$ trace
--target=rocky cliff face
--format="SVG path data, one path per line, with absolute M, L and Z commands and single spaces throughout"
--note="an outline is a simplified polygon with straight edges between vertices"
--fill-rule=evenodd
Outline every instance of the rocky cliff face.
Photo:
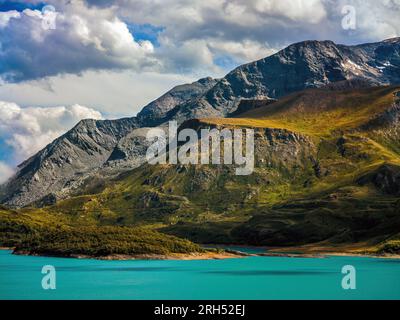
M 146 137 L 147 131 L 152 128 L 145 127 L 147 128 L 139 128 L 135 129 L 121 139 L 119 140 L 110 156 L 104 165 L 105 167 L 114 168 L 125 168 L 129 169 L 134 168 L 140 165 L 145 161 L 145 157 L 147 149 L 151 143 L 147 141 Z
M 208 77 L 199 80 L 190 84 L 179 85 L 175 87 L 159 98 L 145 106 L 142 110 L 138 115 L 138 119 L 139 119 L 148 126 L 153 125 L 159 124 L 160 120 L 164 118 L 170 110 L 171 110 L 176 106 L 189 100 L 197 98 L 206 92 L 214 86 L 218 80 Z
M 47 204 L 66 196 L 75 188 L 79 188 L 80 182 L 98 170 L 105 175 L 104 167 L 116 172 L 137 167 L 143 162 L 146 149 L 145 137 L 146 127 L 159 125 L 173 119 L 182 122 L 191 118 L 224 117 L 234 112 L 243 99 L 257 100 L 278 99 L 293 92 L 312 87 L 319 87 L 342 80 L 358 78 L 377 84 L 400 83 L 400 37 L 378 43 L 355 46 L 337 45 L 330 41 L 308 41 L 294 44 L 269 57 L 238 67 L 220 80 L 205 78 L 194 83 L 176 87 L 144 108 L 135 118 L 106 121 L 85 120 L 19 166 L 19 171 L 1 191 L 0 202 L 7 205 L 17 207 L 25 206 L 37 201 Z

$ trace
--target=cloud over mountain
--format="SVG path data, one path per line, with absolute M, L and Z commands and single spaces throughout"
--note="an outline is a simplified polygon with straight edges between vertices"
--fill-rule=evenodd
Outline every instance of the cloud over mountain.
M 93 109 L 78 105 L 53 107 L 51 108 L 34 108 L 36 107 L 22 108 L 14 103 L 0 101 L 0 136 L 3 142 L 8 146 L 11 151 L 11 157 L 10 162 L 19 162 L 24 160 L 32 155 L 41 149 L 57 137 L 64 133 L 82 119 L 90 118 L 99 119 L 103 116 L 99 112 Z M 4 165 L 1 169 L 2 173 L 6 173 L 7 169 Z

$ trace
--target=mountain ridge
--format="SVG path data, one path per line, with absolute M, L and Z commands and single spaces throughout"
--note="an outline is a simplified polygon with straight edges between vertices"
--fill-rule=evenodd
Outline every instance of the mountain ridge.
M 202 112 L 214 116 L 224 116 L 234 111 L 241 99 L 279 98 L 290 93 L 302 90 L 308 87 L 317 87 L 326 85 L 332 82 L 347 80 L 355 78 L 362 78 L 378 84 L 400 83 L 400 58 L 399 54 L 400 46 L 400 38 L 393 38 L 385 41 L 355 46 L 336 45 L 333 41 L 305 41 L 296 43 L 268 57 L 239 66 L 225 76 L 211 89 L 204 94 L 195 104 L 191 102 L 178 106 L 179 110 L 172 111 L 172 117 L 178 119 L 203 117 Z
M 400 83 L 400 37 L 376 43 L 353 46 L 337 45 L 331 41 L 307 41 L 293 44 L 273 55 L 238 67 L 219 80 L 205 78 L 191 84 L 176 87 L 145 107 L 136 117 L 108 122 L 98 122 L 100 129 L 90 121 L 84 120 L 66 134 L 72 139 L 57 139 L 26 161 L 22 163 L 17 174 L 7 184 L 0 199 L 1 203 L 14 207 L 21 207 L 43 200 L 45 204 L 68 196 L 74 189 L 79 188 L 90 175 L 99 172 L 112 175 L 124 170 L 135 168 L 144 162 L 145 138 L 146 127 L 163 124 L 170 120 L 176 120 L 180 123 L 193 118 L 214 118 L 225 117 L 236 110 L 241 101 L 248 99 L 276 99 L 304 89 L 324 86 L 334 82 L 355 79 L 362 79 L 376 85 Z M 45 157 L 51 160 L 50 173 L 46 172 Z M 51 158 L 53 149 L 58 147 L 59 153 Z M 69 159 L 70 151 L 76 155 L 75 159 Z M 74 164 L 68 163 L 73 160 Z M 86 152 L 81 150 L 87 148 Z

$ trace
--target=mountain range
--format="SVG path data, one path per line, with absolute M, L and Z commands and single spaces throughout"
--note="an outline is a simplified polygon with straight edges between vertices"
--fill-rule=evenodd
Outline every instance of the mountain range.
M 136 117 L 113 120 L 84 120 L 19 166 L 18 173 L 3 187 L 0 201 L 8 208 L 23 208 L 25 214 L 64 215 L 79 223 L 114 225 L 144 225 L 169 234 L 199 242 L 277 245 L 295 245 L 315 243 L 378 243 L 397 236 L 400 228 L 400 89 L 400 37 L 376 43 L 348 46 L 335 44 L 331 41 L 307 41 L 294 44 L 266 58 L 240 66 L 221 79 L 204 78 L 193 83 L 178 86 L 144 107 Z M 255 146 L 256 169 L 253 175 L 242 177 L 235 176 L 229 166 L 147 165 L 144 160 L 148 144 L 145 138 L 148 129 L 157 126 L 164 127 L 169 120 L 175 120 L 184 127 L 196 129 L 246 127 L 254 128 L 256 133 Z
M 21 207 L 37 202 L 46 204 L 67 196 L 82 184 L 84 180 L 99 170 L 111 175 L 121 170 L 134 168 L 144 162 L 144 152 L 147 148 L 145 140 L 146 128 L 163 124 L 170 120 L 177 120 L 181 123 L 187 119 L 227 116 L 238 108 L 241 101 L 252 100 L 277 99 L 302 89 L 322 87 L 330 83 L 353 79 L 363 79 L 375 85 L 395 84 L 400 82 L 400 58 L 399 54 L 400 40 L 396 38 L 377 43 L 354 46 L 337 45 L 331 41 L 307 41 L 294 44 L 269 57 L 238 67 L 221 79 L 205 78 L 191 84 L 177 86 L 145 107 L 135 118 L 99 121 L 84 120 L 64 135 L 56 140 L 32 157 L 19 165 L 17 173 L 7 185 L 0 199 L 2 203 L 14 207 Z

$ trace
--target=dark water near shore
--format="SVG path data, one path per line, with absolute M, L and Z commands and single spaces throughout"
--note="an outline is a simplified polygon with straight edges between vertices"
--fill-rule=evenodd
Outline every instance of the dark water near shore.
M 297 258 L 279 257 L 253 257 L 221 260 L 169 261 L 147 261 L 143 260 L 121 261 L 111 261 L 23 256 L 12 255 L 9 250 L 0 250 L 0 299 L 400 299 L 400 260 L 359 257 Z M 344 265 L 353 265 L 356 269 L 357 290 L 343 290 L 341 286 L 342 277 L 341 270 Z M 41 285 L 42 277 L 41 270 L 44 265 L 53 265 L 56 270 L 56 290 L 44 290 Z

